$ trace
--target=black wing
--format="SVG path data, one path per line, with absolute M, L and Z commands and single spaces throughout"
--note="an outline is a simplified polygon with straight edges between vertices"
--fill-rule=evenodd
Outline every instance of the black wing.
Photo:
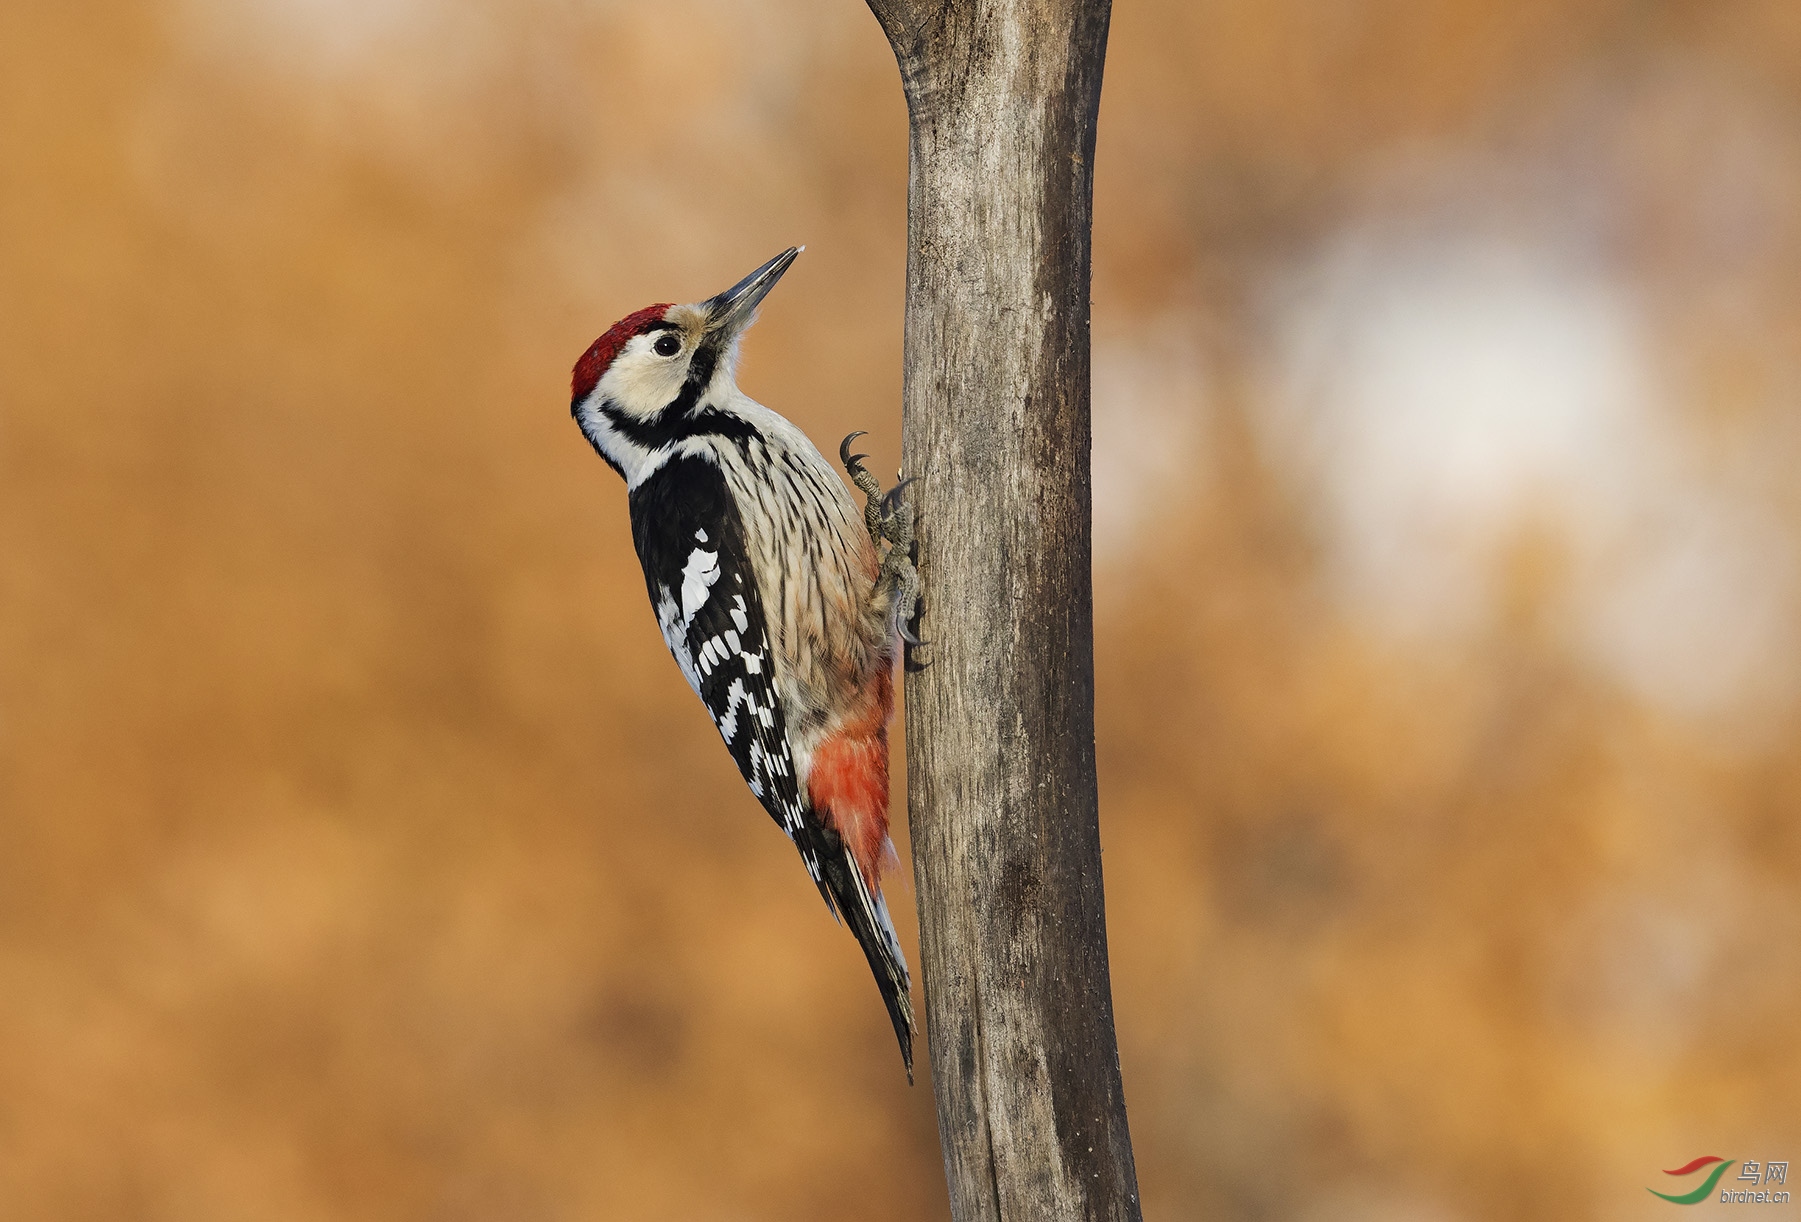
M 665 641 L 711 716 L 753 794 L 793 841 L 830 910 L 847 922 L 863 948 L 893 1023 L 911 1082 L 912 1078 L 910 979 L 886 907 L 865 885 L 857 864 L 838 834 L 816 817 L 799 790 L 776 684 L 775 664 L 742 522 L 719 467 L 703 457 L 675 457 L 630 494 L 630 512 L 634 540 Z
M 750 564 L 742 522 L 718 465 L 702 457 L 676 456 L 630 494 L 633 537 L 664 639 L 709 713 L 753 794 L 796 844 L 815 883 L 822 881 L 815 831 L 799 789 L 776 684 L 775 666 L 760 597 Z

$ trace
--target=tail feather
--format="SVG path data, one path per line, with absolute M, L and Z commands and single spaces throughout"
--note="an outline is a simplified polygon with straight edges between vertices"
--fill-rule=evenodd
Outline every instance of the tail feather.
M 829 892 L 829 901 L 861 945 L 894 1027 L 910 1084 L 914 1081 L 912 1049 L 914 1022 L 911 1005 L 909 971 L 884 899 L 878 894 L 872 894 L 847 844 L 832 830 L 821 827 L 818 850 L 821 890 Z

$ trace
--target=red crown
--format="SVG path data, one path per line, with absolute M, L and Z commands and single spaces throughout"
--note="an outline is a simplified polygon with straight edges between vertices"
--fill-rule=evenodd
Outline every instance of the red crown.
M 630 314 L 606 330 L 587 350 L 574 367 L 572 382 L 573 401 L 580 402 L 591 394 L 600 379 L 629 339 L 650 329 L 653 325 L 662 321 L 671 303 L 652 304 Z

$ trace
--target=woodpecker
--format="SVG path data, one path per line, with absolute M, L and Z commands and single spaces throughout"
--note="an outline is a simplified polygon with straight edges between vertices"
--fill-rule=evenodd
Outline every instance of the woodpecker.
M 908 628 L 917 602 L 918 578 L 912 563 L 913 511 L 900 497 L 905 481 L 886 494 L 849 445 L 861 432 L 843 439 L 839 457 L 867 503 L 860 513 L 830 464 L 799 428 L 738 390 L 734 375 L 739 343 L 760 303 L 804 248 L 795 247 L 768 261 L 724 293 L 694 304 L 654 304 L 627 315 L 597 338 L 573 368 L 572 414 L 595 451 L 626 481 L 631 531 L 659 628 L 684 677 L 702 701 L 753 795 L 792 841 L 825 902 L 860 942 L 893 1024 L 911 1083 L 913 1029 L 909 974 L 880 885 L 881 870 L 896 860 L 888 831 L 888 728 L 893 706 L 893 673 L 901 641 L 921 644 Z

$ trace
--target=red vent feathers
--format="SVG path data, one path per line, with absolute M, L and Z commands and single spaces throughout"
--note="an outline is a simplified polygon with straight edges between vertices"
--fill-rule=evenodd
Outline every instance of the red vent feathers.
M 574 367 L 572 383 L 573 401 L 580 402 L 588 397 L 624 345 L 634 336 L 645 332 L 654 324 L 662 321 L 671 303 L 652 304 L 631 314 L 616 323 L 593 342 Z

